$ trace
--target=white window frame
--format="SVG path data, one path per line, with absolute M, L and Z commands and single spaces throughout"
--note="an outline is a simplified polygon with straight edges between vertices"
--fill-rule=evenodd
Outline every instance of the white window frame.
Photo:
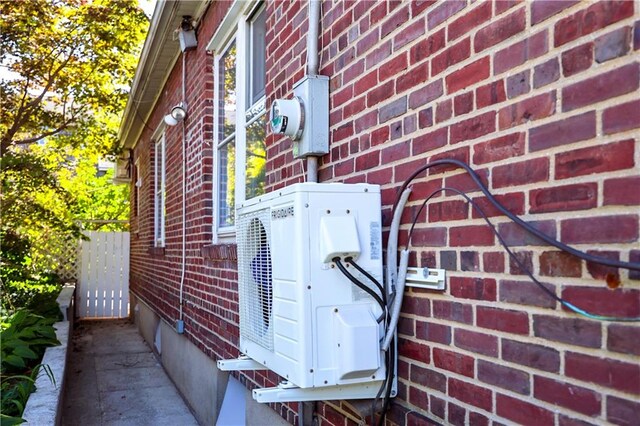
M 141 158 L 137 157 L 134 163 L 134 168 L 135 176 L 136 180 L 134 185 L 135 197 L 135 205 L 136 217 L 140 217 L 141 213 L 140 208 L 141 203 L 140 203 L 142 183 L 142 178 L 140 174 L 140 159 Z
M 237 65 L 241 62 L 249 64 L 249 47 L 251 39 L 250 28 L 250 20 L 257 12 L 266 7 L 266 3 L 262 1 L 251 1 L 235 0 L 219 28 L 206 48 L 214 53 L 214 60 L 214 171 L 213 200 L 214 207 L 213 234 L 213 243 L 226 242 L 234 242 L 236 231 L 235 225 L 222 227 L 219 223 L 219 203 L 222 196 L 219 192 L 219 178 L 220 173 L 219 152 L 222 141 L 218 141 L 219 131 L 219 104 L 220 100 L 219 73 L 219 63 L 223 55 L 235 40 L 236 46 L 236 108 L 235 131 L 235 189 L 234 194 L 236 207 L 246 200 L 246 128 L 263 115 L 258 115 L 248 122 L 245 118 L 245 113 L 248 107 L 247 103 L 247 91 L 252 83 L 247 76 L 246 67 Z M 263 103 L 266 115 L 266 98 L 264 96 L 255 104 Z
M 161 129 L 159 135 L 153 139 L 154 143 L 154 247 L 165 247 L 166 201 L 166 139 L 164 129 Z

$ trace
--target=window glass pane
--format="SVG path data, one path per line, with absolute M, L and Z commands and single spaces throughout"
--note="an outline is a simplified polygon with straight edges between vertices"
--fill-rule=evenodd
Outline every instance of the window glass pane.
M 246 170 L 245 174 L 246 188 L 246 200 L 256 196 L 264 194 L 266 161 L 266 147 L 265 143 L 266 131 L 266 114 L 263 114 L 260 118 L 247 127 L 246 136 Z
M 265 74 L 266 38 L 266 9 L 264 8 L 251 20 L 251 44 L 250 49 L 252 61 L 251 74 L 251 85 L 250 104 L 256 103 L 265 93 Z
M 220 227 L 231 226 L 234 224 L 235 202 L 235 163 L 236 159 L 235 150 L 235 139 L 230 141 L 218 150 L 219 158 L 218 168 L 219 170 L 218 183 L 218 192 L 219 196 L 218 207 L 218 224 Z
M 235 132 L 236 96 L 236 45 L 234 41 L 221 58 L 219 64 L 220 68 L 219 77 L 220 98 L 219 111 L 219 130 L 218 141 L 220 142 Z
M 164 246 L 164 239 L 165 235 L 164 230 L 166 210 L 165 195 L 165 140 L 164 134 L 155 145 L 155 182 L 154 205 L 154 220 L 155 218 L 154 232 L 155 246 Z
M 164 199 L 162 191 L 157 194 L 156 212 L 156 216 L 158 221 L 156 228 L 156 234 L 155 238 L 156 240 L 156 245 L 158 246 L 163 244 L 163 229 L 165 213 Z

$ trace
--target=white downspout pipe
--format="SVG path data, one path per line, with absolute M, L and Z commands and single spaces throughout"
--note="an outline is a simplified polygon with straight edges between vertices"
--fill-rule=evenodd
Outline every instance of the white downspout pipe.
M 307 75 L 318 75 L 319 63 L 319 52 L 318 45 L 320 18 L 321 4 L 319 0 L 309 0 L 308 11 L 308 22 L 307 45 Z M 307 164 L 307 182 L 318 182 L 318 158 L 315 156 L 309 156 L 306 158 Z

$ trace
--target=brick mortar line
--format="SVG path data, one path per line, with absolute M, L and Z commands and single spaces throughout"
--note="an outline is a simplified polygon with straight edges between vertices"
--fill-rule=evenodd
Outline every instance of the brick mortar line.
M 539 185 L 547 183 L 551 184 L 552 180 L 533 184 L 528 184 L 520 186 L 503 187 L 490 190 L 495 195 L 504 195 L 512 193 L 518 193 L 522 192 L 528 194 L 529 189 L 538 189 Z M 614 171 L 598 174 L 588 175 L 594 177 L 596 183 L 604 182 L 607 179 L 611 179 L 635 176 L 631 173 L 634 169 L 633 168 Z M 564 184 L 581 183 L 584 179 L 583 175 L 573 178 L 563 179 L 556 182 L 561 182 Z M 451 171 L 444 173 L 439 173 L 435 179 L 442 177 L 448 177 L 455 176 L 463 173 L 456 171 Z M 380 185 L 382 190 L 396 188 L 400 181 Z M 482 167 L 494 164 L 493 167 L 503 165 L 509 163 L 504 163 L 505 159 L 498 162 L 482 164 Z M 426 182 L 434 179 L 427 179 L 433 175 L 416 178 L 416 182 Z M 340 176 L 343 180 L 356 175 L 356 173 Z M 522 157 L 513 157 L 515 163 L 518 158 L 522 159 Z M 606 174 L 603 179 L 599 179 L 601 174 Z M 439 196 L 436 200 L 443 200 Z M 544 213 L 536 213 L 536 215 L 540 215 Z M 434 151 L 434 154 L 440 153 Z M 640 164 L 640 158 L 637 163 Z M 472 193 L 478 193 L 477 190 Z M 443 197 L 448 199 L 449 196 Z M 637 153 L 640 154 L 640 149 Z M 402 165 L 403 163 L 395 165 Z
M 589 4 L 579 3 L 556 14 L 537 24 L 531 25 L 531 3 L 526 3 L 520 8 L 525 10 L 525 31 L 491 46 L 495 54 L 502 46 L 506 47 L 528 38 L 531 34 L 528 30 L 549 30 L 548 46 L 550 50 L 540 58 L 550 56 L 553 49 L 570 49 L 580 44 L 587 38 L 593 41 L 599 36 L 627 25 L 633 27 L 635 16 L 623 19 L 589 34 L 575 39 L 556 48 L 552 42 L 553 40 L 555 26 L 559 21 L 580 11 L 588 8 Z M 427 18 L 428 14 L 426 10 L 420 13 L 425 19 L 425 37 L 437 32 L 444 28 L 448 30 L 450 24 L 457 19 L 475 10 L 481 6 L 473 8 L 471 4 L 461 10 L 433 28 L 428 28 Z M 519 10 L 516 6 L 497 15 L 493 9 L 491 18 L 481 26 L 475 28 L 454 40 L 445 40 L 446 44 L 455 44 L 468 36 L 473 40 L 478 32 L 499 20 Z M 378 30 L 385 21 L 381 20 L 351 43 L 364 37 L 374 30 Z M 403 31 L 404 27 L 400 26 L 384 37 L 391 41 Z M 410 43 L 405 45 L 401 49 L 408 51 L 419 42 L 421 38 L 417 38 Z M 342 32 L 347 33 L 354 26 L 359 26 L 360 19 Z M 465 61 L 470 60 L 473 56 L 488 50 L 487 48 L 478 53 L 473 48 L 472 54 Z M 416 17 L 410 16 L 408 22 Z M 392 49 L 392 54 L 397 52 Z M 371 48 L 363 53 L 373 49 Z
M 593 105 L 568 113 L 557 113 L 538 120 L 526 122 L 506 129 L 498 130 L 476 138 L 459 142 L 454 144 L 448 144 L 428 152 L 429 156 L 446 152 L 452 149 L 467 147 L 475 148 L 478 144 L 515 133 L 526 132 L 532 128 L 555 122 L 581 114 L 594 108 Z M 553 147 L 543 150 L 531 152 L 526 144 L 526 152 L 522 156 L 509 158 L 481 165 L 477 167 L 487 167 L 506 164 L 522 159 L 530 159 L 527 154 L 540 156 L 564 152 L 573 145 L 583 144 L 588 140 L 583 140 Z M 417 131 L 398 139 L 398 141 L 390 145 L 380 144 L 351 155 L 358 156 L 370 152 L 381 151 L 386 147 L 398 144 L 411 142 L 416 138 L 444 128 L 451 128 L 451 125 L 441 124 L 426 128 L 421 131 Z M 636 132 L 635 128 L 623 132 L 606 135 L 597 132 L 595 138 L 604 139 L 603 143 L 618 141 L 622 139 L 628 139 L 625 135 L 633 136 Z M 630 93 L 624 96 L 615 98 L 617 102 L 611 105 L 613 106 L 635 100 L 634 93 Z M 359 133 L 355 133 L 348 139 L 339 141 L 337 147 L 348 144 L 359 135 L 368 134 L 368 129 Z M 596 117 L 601 116 L 606 108 L 603 104 L 594 109 Z M 391 165 L 402 164 L 415 156 L 413 156 L 408 159 L 402 159 L 386 164 Z M 465 116 L 464 119 L 476 117 L 483 114 Z M 375 130 L 386 127 L 384 124 L 376 126 Z M 357 174 L 353 171 L 352 175 Z
M 491 163 L 476 165 L 472 163 L 471 166 L 478 169 L 484 168 L 493 169 L 497 167 L 542 158 L 549 158 L 550 174 L 549 179 L 545 181 L 497 188 L 493 189 L 490 180 L 489 189 L 496 195 L 527 191 L 539 188 L 539 184 L 552 183 L 567 185 L 577 182 L 581 183 L 586 176 L 579 176 L 563 179 L 557 179 L 553 177 L 555 169 L 555 154 L 569 152 L 572 146 L 588 148 L 588 146 L 583 146 L 586 141 L 581 141 L 573 143 L 562 145 L 545 150 L 538 151 L 534 154 L 512 157 Z M 602 183 L 607 179 L 612 179 L 618 177 L 634 176 L 632 172 L 634 168 L 617 170 L 591 174 L 595 179 L 596 183 Z M 469 145 L 461 144 L 456 148 L 474 147 L 478 144 L 501 137 L 496 134 L 492 134 L 487 140 L 481 138 L 468 141 Z M 603 137 L 603 144 L 618 142 L 629 139 L 625 133 Z M 386 167 L 394 167 L 401 166 L 421 157 L 416 155 L 405 159 L 401 159 L 385 164 Z M 430 156 L 438 155 L 451 151 L 451 144 L 429 152 Z M 352 177 L 359 176 L 362 172 L 354 172 L 336 177 L 342 181 Z M 392 188 L 401 182 L 394 179 L 394 182 L 387 185 L 381 185 L 382 189 Z M 448 177 L 456 175 L 448 173 L 438 174 L 438 176 Z M 424 182 L 423 178 L 416 178 L 416 182 Z M 364 151 L 365 154 L 371 152 L 382 151 L 378 150 Z
M 582 275 L 578 277 L 546 276 L 539 273 L 540 269 L 539 256 L 545 252 L 560 252 L 556 249 L 533 249 L 519 250 L 515 249 L 515 253 L 527 251 L 537 255 L 538 262 L 534 262 L 534 268 L 533 275 L 540 281 L 555 285 L 562 285 L 568 287 L 600 288 L 599 289 L 605 288 L 602 283 L 603 279 L 597 279 L 590 276 L 586 266 L 586 262 L 582 260 Z M 496 280 L 496 284 L 500 281 L 532 282 L 527 275 L 512 275 L 506 269 L 503 273 L 490 273 L 492 279 Z M 478 278 L 479 271 L 451 271 L 447 270 L 447 275 L 453 275 L 457 278 Z M 510 302 L 497 300 L 496 303 L 506 303 L 528 307 L 533 305 Z M 635 280 L 628 280 L 630 285 L 634 285 Z M 508 256 L 505 252 L 505 261 L 508 261 Z M 624 278 L 627 274 L 621 273 L 621 278 Z
M 497 345 L 500 353 L 494 357 L 460 347 L 454 344 L 444 344 L 438 342 L 428 341 L 428 345 L 433 349 L 437 348 L 464 355 L 474 359 L 474 377 L 477 381 L 477 360 L 481 360 L 502 366 L 506 366 L 530 374 L 532 379 L 536 375 L 556 380 L 559 379 L 568 383 L 573 382 L 582 387 L 598 386 L 598 393 L 617 396 L 623 398 L 635 397 L 640 394 L 620 390 L 577 378 L 569 377 L 564 374 L 566 357 L 568 352 L 584 354 L 604 360 L 610 360 L 622 362 L 631 365 L 636 365 L 635 356 L 595 348 L 575 347 L 563 342 L 554 342 L 556 346 L 542 345 L 557 350 L 560 363 L 558 372 L 547 371 L 530 366 L 507 360 L 502 357 L 502 340 L 506 338 L 524 344 L 532 343 L 531 337 L 518 335 L 514 336 L 510 335 L 506 336 L 499 335 Z M 431 355 L 429 363 L 424 363 L 405 357 L 409 365 L 417 365 L 422 368 L 434 369 L 446 375 L 451 374 L 458 376 L 467 377 L 459 373 L 436 366 Z M 534 342 L 549 343 L 546 339 L 534 336 Z M 462 327 L 455 327 L 464 330 L 469 330 Z M 522 341 L 517 338 L 529 338 Z M 487 384 L 493 386 L 500 387 L 496 385 Z
M 594 183 L 602 185 L 607 181 L 614 179 L 637 176 L 634 172 L 636 168 L 630 168 L 606 172 L 589 174 L 563 179 L 551 179 L 544 181 L 515 186 L 511 186 L 489 189 L 493 195 L 498 196 L 507 195 L 517 193 L 528 193 L 533 190 L 540 189 L 557 188 L 559 183 L 562 186 L 584 183 Z M 597 208 L 607 209 L 611 207 L 615 207 L 617 211 L 624 210 L 629 210 L 637 213 L 637 207 L 633 206 L 619 205 L 602 205 L 599 203 Z M 573 218 L 574 211 L 562 211 L 560 212 L 551 212 L 525 213 L 519 217 L 525 217 L 535 215 L 535 218 L 541 217 L 546 214 L 553 213 L 555 218 L 562 213 L 571 213 Z M 433 202 L 455 200 L 463 200 L 459 195 L 445 195 L 433 199 Z M 501 166 L 519 163 L 518 159 L 522 160 L 522 157 L 513 157 L 514 161 L 497 163 L 490 169 Z M 470 198 L 485 197 L 478 188 L 468 192 Z M 408 206 L 416 206 L 424 200 L 414 199 L 409 201 Z M 390 184 L 381 189 L 393 188 L 401 182 L 396 182 L 396 185 Z M 417 178 L 414 182 L 426 182 L 431 181 Z M 457 174 L 452 174 L 445 177 L 459 176 Z M 531 205 L 525 202 L 525 207 Z M 595 208 L 589 209 L 583 211 L 595 210 Z M 454 222 L 452 219 L 445 222 Z M 504 217 L 501 215 L 496 218 Z
M 613 216 L 619 216 L 638 215 L 639 213 L 636 206 L 608 206 L 604 207 L 587 210 L 559 212 L 549 212 L 518 215 L 524 222 L 539 222 L 549 220 L 553 221 L 559 225 L 565 220 L 591 218 L 607 217 L 612 216 L 611 211 L 614 210 L 619 213 Z M 443 227 L 448 229 L 463 226 L 487 225 L 482 217 L 461 219 L 457 221 L 430 222 L 426 221 L 417 221 L 416 225 Z M 502 223 L 511 223 L 512 221 L 506 216 L 501 215 L 488 218 L 495 227 Z M 624 247 L 637 242 L 618 242 L 616 243 L 604 243 L 609 247 L 613 247 L 617 245 Z M 412 224 L 409 222 L 403 222 L 400 226 L 400 231 L 408 231 Z M 588 246 L 593 243 L 584 242 L 586 243 L 570 243 L 577 247 Z M 423 201 L 417 199 L 415 203 L 406 204 L 408 208 L 417 206 Z M 499 247 L 501 246 L 497 240 L 495 244 L 487 246 L 482 245 L 479 247 Z M 560 228 L 556 228 L 556 234 L 554 238 L 558 239 L 560 236 Z M 424 246 L 434 248 L 443 248 L 440 246 Z M 546 244 L 539 247 L 552 247 Z M 513 247 L 519 247 L 522 245 L 517 245 Z M 523 245 L 526 247 L 532 246 L 530 245 Z M 483 195 L 478 192 L 477 195 Z M 462 248 L 468 246 L 459 246 Z M 441 198 L 438 200 L 445 200 Z
M 548 30 L 547 46 L 548 48 L 547 52 L 531 60 L 525 60 L 525 62 L 496 75 L 491 74 L 495 77 L 502 76 L 510 76 L 527 69 L 534 63 L 540 62 L 543 63 L 555 57 L 560 58 L 560 66 L 562 54 L 587 42 L 594 42 L 598 37 L 628 26 L 633 30 L 634 22 L 634 17 L 629 17 L 609 25 L 589 34 L 579 37 L 572 41 L 557 47 L 554 46 L 554 25 L 546 25 L 541 27 L 535 26 L 534 27 L 528 26 L 522 34 L 518 34 L 502 42 L 511 42 L 503 47 L 507 48 L 531 37 L 533 35 L 526 30 L 536 30 L 535 34 L 539 34 L 541 31 Z M 620 58 L 618 57 L 601 64 L 595 62 L 595 57 L 590 69 L 565 78 L 571 79 L 582 74 L 594 71 L 593 66 L 598 67 Z M 631 40 L 631 45 L 630 52 L 633 52 L 633 40 Z M 504 49 L 496 49 L 493 56 L 497 53 Z
M 623 59 L 628 57 L 629 64 L 636 62 L 631 54 L 605 62 L 604 64 L 598 64 L 594 62 L 595 66 L 585 72 L 578 73 L 572 76 L 567 77 L 563 77 L 552 84 L 543 86 L 533 90 L 528 95 L 536 96 L 536 91 L 541 91 L 541 94 L 554 89 L 567 87 L 573 83 L 581 81 L 595 75 L 619 68 L 619 62 Z M 547 53 L 530 61 L 526 61 L 522 64 L 501 74 L 495 75 L 491 71 L 489 78 L 473 84 L 469 87 L 477 88 L 484 84 L 493 77 L 495 79 L 500 76 L 504 79 L 520 72 L 520 68 L 525 69 L 533 69 L 536 63 L 541 64 L 552 58 L 557 57 L 561 59 L 562 52 L 558 52 L 558 49 L 564 49 L 569 44 L 556 48 L 549 42 L 549 49 Z M 444 79 L 449 75 L 464 68 L 477 60 L 477 56 L 471 55 L 463 61 L 447 68 L 441 73 L 437 75 L 437 79 L 442 79 L 444 84 Z M 383 65 L 397 57 L 402 53 L 408 54 L 412 45 L 420 41 L 419 37 L 411 44 L 403 47 L 403 50 L 399 52 L 393 52 L 387 61 L 377 64 L 378 71 Z M 607 33 L 614 29 L 622 28 L 630 24 L 633 29 L 633 18 L 628 18 L 600 30 L 607 30 Z M 532 36 L 525 31 L 521 36 L 506 39 L 501 43 L 510 43 L 508 47 Z M 424 60 L 407 69 L 409 69 L 427 62 L 430 64 L 435 57 L 449 47 L 445 44 L 441 51 L 436 52 Z M 484 50 L 481 54 L 486 54 L 489 58 L 494 59 L 498 49 L 492 46 L 493 51 Z M 517 97 L 511 104 L 507 101 L 498 105 L 508 106 L 523 99 L 523 95 Z M 387 99 L 386 104 L 390 103 L 402 97 L 401 95 L 395 94 L 395 96 Z M 376 109 L 375 107 L 367 107 L 357 115 L 365 114 Z M 449 98 L 454 98 L 455 94 L 443 94 L 441 101 Z M 364 96 L 371 91 L 376 89 L 373 87 L 354 99 L 358 99 L 360 96 Z M 490 110 L 492 106 L 489 106 L 473 111 Z M 338 126 L 345 122 L 349 122 L 349 119 L 345 119 L 335 124 Z M 494 61 L 490 60 L 490 69 L 493 70 Z M 583 38 L 577 38 L 574 42 L 582 41 L 584 42 Z M 431 77 L 424 83 L 426 84 L 435 78 Z M 557 101 L 561 100 L 561 90 L 558 96 Z M 411 92 L 409 90 L 401 93 L 406 95 Z M 444 122 L 456 119 L 453 117 Z M 342 75 L 344 71 L 342 69 L 339 75 Z M 533 79 L 533 74 L 531 74 L 529 79 Z M 384 81 L 391 81 L 393 77 L 386 80 Z M 588 36 L 595 34 L 598 35 L 599 31 Z M 353 88 L 354 83 L 349 83 Z M 464 90 L 471 91 L 468 87 Z M 345 85 L 342 89 L 349 87 Z M 406 70 L 402 75 L 407 74 Z M 594 36 L 594 39 L 598 37 Z M 576 110 L 570 112 L 578 111 Z
M 533 269 L 532 273 L 538 280 L 557 285 L 560 280 L 568 286 L 577 286 L 581 287 L 598 288 L 602 287 L 602 279 L 590 277 L 585 261 L 581 267 L 581 277 L 561 277 L 540 275 L 540 256 L 546 252 L 559 253 L 560 251 L 554 248 L 532 248 L 529 246 L 520 248 L 511 246 L 511 250 L 516 254 L 523 252 L 529 252 L 536 256 L 532 258 Z M 526 274 L 513 275 L 509 271 L 510 267 L 504 267 L 505 271 L 500 273 L 490 273 L 498 279 L 504 281 L 531 281 Z M 458 278 L 476 278 L 478 273 L 463 271 L 446 271 L 451 275 L 453 275 Z M 619 274 L 624 283 L 629 286 L 635 286 L 638 281 L 629 278 L 630 272 L 623 270 Z M 628 257 L 624 255 L 635 249 L 634 247 L 628 250 L 624 249 L 612 249 L 606 251 L 618 251 L 621 255 L 622 261 L 628 261 Z M 510 260 L 508 255 L 504 252 L 505 265 L 510 265 Z M 415 250 L 419 254 L 431 251 L 432 250 Z M 483 254 L 496 252 L 496 249 L 485 252 L 477 252 Z
M 526 335 L 497 330 L 493 330 L 476 325 L 477 320 L 470 324 L 444 318 L 438 318 L 434 316 L 429 317 L 430 321 L 422 321 L 425 322 L 431 322 L 441 325 L 456 325 L 460 328 L 464 328 L 472 330 L 477 330 L 485 334 L 490 332 L 497 333 L 496 336 L 504 338 L 511 336 L 536 340 L 540 340 L 540 342 L 549 342 L 549 340 L 535 335 L 535 329 L 533 326 L 533 321 L 534 315 L 540 316 L 553 317 L 557 319 L 578 319 L 584 321 L 589 321 L 582 316 L 563 309 L 557 302 L 554 308 L 547 308 L 530 305 L 526 305 L 503 301 L 498 300 L 494 301 L 489 301 L 473 299 L 454 298 L 449 293 L 446 298 L 431 299 L 429 300 L 446 301 L 456 303 L 462 303 L 472 307 L 472 313 L 475 319 L 477 312 L 477 308 L 494 308 L 503 311 L 512 311 L 525 313 L 529 320 L 529 331 Z M 596 353 L 608 354 L 613 355 L 618 354 L 618 358 L 622 360 L 629 358 L 632 360 L 635 356 L 613 351 L 606 348 L 606 341 L 600 342 L 600 348 L 590 348 L 579 345 L 571 345 L 570 343 L 556 342 L 556 344 L 562 344 L 572 347 L 581 348 L 578 350 L 592 350 Z M 619 324 L 614 322 L 599 322 L 600 326 Z M 405 316 L 408 318 L 416 320 L 416 318 Z M 455 301 L 451 301 L 452 297 Z
M 488 386 L 483 388 L 490 391 L 492 395 L 492 410 L 489 414 L 489 418 L 494 418 L 503 419 L 497 413 L 497 397 L 498 393 L 511 397 L 518 400 L 524 401 L 536 406 L 540 406 L 551 412 L 556 416 L 564 415 L 558 409 L 571 411 L 570 416 L 587 419 L 592 422 L 596 418 L 606 421 L 606 410 L 607 406 L 606 401 L 607 397 L 617 395 L 595 391 L 594 392 L 601 396 L 600 405 L 600 415 L 596 417 L 586 415 L 560 405 L 558 405 L 535 398 L 534 394 L 535 388 L 533 381 L 533 375 L 529 379 L 531 395 L 525 395 L 491 384 L 480 382 Z M 461 405 L 470 412 L 480 412 L 489 413 L 478 407 L 456 399 L 438 390 L 423 386 L 410 381 L 402 380 L 411 386 L 421 390 L 427 391 L 431 394 L 439 395 L 443 395 L 442 399 L 453 402 L 458 405 Z M 466 376 L 460 376 L 467 380 L 457 379 L 469 384 L 474 384 L 473 379 Z M 455 375 L 457 374 L 448 370 L 443 370 L 434 366 L 435 370 L 444 371 L 446 375 Z M 413 410 L 413 405 L 406 401 L 400 401 L 406 404 L 410 405 Z M 555 381 L 558 376 L 549 378 Z M 628 399 L 628 394 L 624 399 Z M 587 384 L 592 386 L 594 384 Z M 591 391 L 588 387 L 586 389 Z
M 496 131 L 489 134 L 496 137 L 509 134 L 518 130 L 525 131 L 532 128 L 578 115 L 592 110 L 596 111 L 597 120 L 607 108 L 620 105 L 637 99 L 638 91 L 632 92 L 580 107 L 570 111 L 562 111 L 561 105 L 562 95 L 562 88 L 568 87 L 573 83 L 584 81 L 591 77 L 579 72 L 575 81 L 558 80 L 552 84 L 533 89 L 528 93 L 504 101 L 500 103 L 472 110 L 468 113 L 452 117 L 444 121 L 423 129 L 417 130 L 411 134 L 412 138 L 446 127 L 449 127 L 459 121 L 476 117 L 490 111 L 496 111 L 496 120 L 499 112 L 504 108 L 512 106 L 529 99 L 552 92 L 556 92 L 556 106 L 554 114 L 535 120 L 528 120 L 522 123 L 503 129 L 496 126 Z M 364 116 L 410 94 L 410 90 L 392 97 L 383 104 L 377 104 L 372 107 L 368 107 L 357 114 L 334 124 L 330 128 L 330 132 L 337 130 L 345 124 L 353 123 L 360 117 Z M 456 92 L 456 94 L 444 95 L 429 103 L 421 106 L 420 110 L 431 108 L 444 101 L 452 100 L 461 93 Z M 637 62 L 631 57 L 624 57 L 627 61 L 608 61 L 612 63 L 607 70 L 614 70 L 620 67 Z M 493 81 L 490 77 L 472 85 L 473 89 L 466 92 L 470 92 Z M 374 129 L 382 128 L 389 125 L 388 121 L 377 124 Z M 597 76 L 607 72 L 606 70 L 593 70 L 593 76 Z M 359 135 L 366 134 L 369 129 L 353 133 L 352 139 Z M 410 110 L 418 113 L 419 109 L 407 109 L 403 116 L 408 115 Z M 597 127 L 597 136 L 602 135 L 601 127 Z

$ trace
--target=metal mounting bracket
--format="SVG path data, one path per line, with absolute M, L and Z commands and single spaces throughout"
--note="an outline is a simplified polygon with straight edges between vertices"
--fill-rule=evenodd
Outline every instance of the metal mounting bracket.
M 217 363 L 218 370 L 225 371 L 248 370 L 265 370 L 268 368 L 247 356 L 241 356 L 236 359 L 218 360 Z
M 405 285 L 408 287 L 412 287 L 443 291 L 446 289 L 445 274 L 445 269 L 418 268 L 414 267 L 408 267 L 407 272 L 406 281 Z
M 375 398 L 382 384 L 382 381 L 373 381 L 365 383 L 309 388 L 299 388 L 289 382 L 285 381 L 275 387 L 254 389 L 252 393 L 254 400 L 261 403 L 303 401 L 343 400 L 354 399 L 366 399 Z

